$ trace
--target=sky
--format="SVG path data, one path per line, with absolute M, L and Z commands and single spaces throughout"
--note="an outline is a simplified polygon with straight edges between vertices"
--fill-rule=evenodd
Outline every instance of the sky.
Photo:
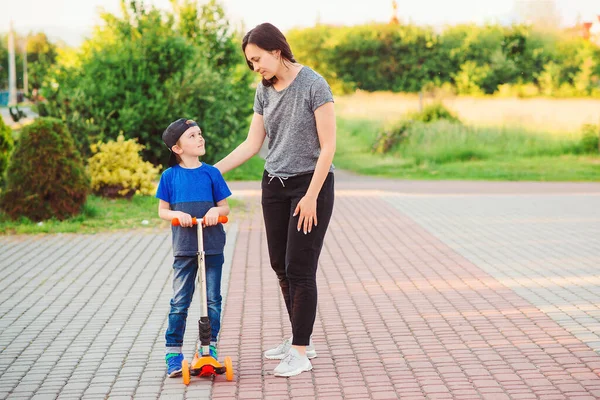
M 329 24 L 352 25 L 370 22 L 388 22 L 392 15 L 392 0 L 372 0 L 364 1 L 342 0 L 262 0 L 258 2 L 246 0 L 221 0 L 229 19 L 238 26 L 242 21 L 248 30 L 261 22 L 271 22 L 284 32 L 293 27 L 305 27 L 314 25 L 316 21 Z M 79 45 L 91 32 L 93 26 L 101 22 L 99 15 L 99 9 L 120 14 L 120 0 L 0 0 L 0 32 L 6 32 L 12 19 L 16 31 L 20 34 L 42 31 L 54 39 L 60 38 L 70 45 Z M 514 18 L 515 0 L 397 0 L 398 8 L 397 16 L 402 21 L 434 26 L 467 22 L 483 23 L 488 22 L 510 23 Z M 600 0 L 553 0 L 562 18 L 562 26 L 572 26 L 577 20 L 579 15 L 583 21 L 590 20 L 600 13 Z M 170 0 L 145 0 L 145 4 L 151 4 L 162 9 L 171 9 Z M 543 3 L 549 0 L 525 0 Z

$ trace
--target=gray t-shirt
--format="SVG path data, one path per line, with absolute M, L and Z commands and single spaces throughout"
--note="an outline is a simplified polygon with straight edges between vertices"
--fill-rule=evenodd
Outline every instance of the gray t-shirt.
M 258 85 L 255 96 L 254 107 L 256 113 L 263 115 L 265 131 L 268 138 L 268 153 L 266 158 L 265 169 L 268 173 L 283 177 L 289 177 L 314 171 L 320 152 L 320 148 L 314 111 L 322 105 L 328 102 L 333 102 L 333 97 L 330 87 L 323 77 L 308 67 L 303 66 L 289 86 L 279 92 L 272 87 L 265 87 L 262 82 Z M 330 171 L 334 169 L 332 164 Z

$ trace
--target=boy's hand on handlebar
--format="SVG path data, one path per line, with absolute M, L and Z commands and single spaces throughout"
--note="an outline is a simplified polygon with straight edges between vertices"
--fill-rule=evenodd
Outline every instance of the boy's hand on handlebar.
M 181 227 L 191 227 L 193 226 L 192 217 L 191 215 L 180 211 L 176 218 L 179 220 L 179 223 Z
M 215 208 L 210 208 L 204 217 L 204 225 L 207 226 L 213 226 L 218 224 L 219 214 L 218 210 Z

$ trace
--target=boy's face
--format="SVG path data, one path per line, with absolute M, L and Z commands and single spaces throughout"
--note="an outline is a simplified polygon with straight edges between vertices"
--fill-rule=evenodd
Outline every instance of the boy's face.
M 181 156 L 183 154 L 191 156 L 203 156 L 205 153 L 205 142 L 200 129 L 198 126 L 192 126 L 183 133 L 179 139 L 177 144 L 173 147 L 173 151 L 174 151 Z

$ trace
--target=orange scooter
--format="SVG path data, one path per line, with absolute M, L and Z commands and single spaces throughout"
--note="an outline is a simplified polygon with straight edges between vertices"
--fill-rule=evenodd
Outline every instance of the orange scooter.
M 205 267 L 205 257 L 203 242 L 203 229 L 204 219 L 199 224 L 196 218 L 193 218 L 193 224 L 197 226 L 198 234 L 198 284 L 200 288 L 201 308 L 200 320 L 198 321 L 199 329 L 199 347 L 196 351 L 190 368 L 187 359 L 182 362 L 182 371 L 183 383 L 187 386 L 190 382 L 190 375 L 211 376 L 225 374 L 228 381 L 232 381 L 234 375 L 231 358 L 226 356 L 223 365 L 216 359 L 210 355 L 209 348 L 211 336 L 211 325 L 208 317 L 207 300 L 207 295 Z M 219 216 L 219 223 L 227 223 L 229 219 L 225 216 Z M 172 220 L 172 225 L 176 226 L 180 225 L 179 220 L 176 218 Z

